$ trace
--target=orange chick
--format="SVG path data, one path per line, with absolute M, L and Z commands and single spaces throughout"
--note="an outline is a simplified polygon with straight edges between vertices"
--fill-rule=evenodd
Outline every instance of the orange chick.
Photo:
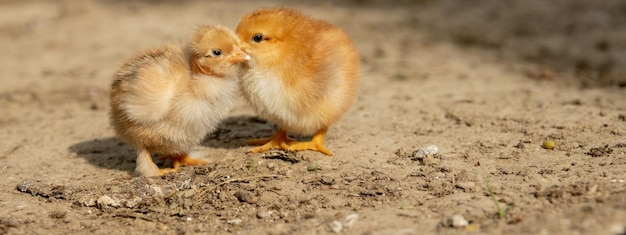
M 202 160 L 190 158 L 188 154 L 202 139 L 208 132 L 213 131 L 219 122 L 226 117 L 234 101 L 238 88 L 239 64 L 251 58 L 242 51 L 240 41 L 232 31 L 221 26 L 206 25 L 198 28 L 188 44 L 173 43 L 148 49 L 126 62 L 115 74 L 110 95 L 111 101 L 110 121 L 116 132 L 123 140 L 136 147 L 138 151 L 135 172 L 136 176 L 155 176 L 178 170 L 181 165 L 197 165 L 207 163 Z M 152 159 L 151 153 L 161 154 L 162 159 L 171 158 L 173 168 L 159 169 Z
M 334 154 L 324 146 L 325 136 L 329 127 L 336 122 L 355 100 L 359 79 L 359 55 L 349 36 L 341 29 L 322 20 L 310 18 L 295 10 L 284 8 L 261 8 L 243 16 L 235 29 L 239 37 L 246 45 L 246 51 L 252 59 L 244 69 L 241 79 L 241 89 L 243 94 L 261 118 L 278 123 L 279 129 L 272 137 L 260 139 L 248 140 L 247 144 L 261 145 L 248 151 L 254 153 L 266 151 L 273 148 L 296 151 L 305 150 L 314 150 L 329 155 Z M 288 132 L 304 135 L 313 135 L 312 141 L 298 142 L 288 137 Z

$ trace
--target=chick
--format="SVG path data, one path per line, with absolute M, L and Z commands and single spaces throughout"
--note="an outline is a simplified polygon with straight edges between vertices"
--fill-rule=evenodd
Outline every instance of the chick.
M 246 43 L 247 53 L 253 58 L 244 69 L 241 79 L 241 89 L 243 94 L 261 118 L 278 123 L 279 129 L 271 138 L 248 140 L 247 144 L 261 145 L 248 151 L 254 153 L 266 151 L 273 148 L 296 151 L 305 150 L 314 150 L 329 155 L 334 154 L 324 146 L 325 136 L 329 127 L 336 122 L 355 100 L 359 79 L 359 55 L 349 36 L 341 29 L 322 20 L 310 18 L 295 10 L 284 8 L 261 8 L 243 16 L 236 28 L 236 32 L 241 40 Z M 314 134 L 311 141 L 299 142 L 288 137 L 287 132 L 305 135 Z
M 228 114 L 238 90 L 238 73 L 241 63 L 251 58 L 241 50 L 241 43 L 232 31 L 221 26 L 206 25 L 198 28 L 187 45 L 173 43 L 149 49 L 139 54 L 127 62 L 115 73 L 110 96 L 111 105 L 110 120 L 117 134 L 124 140 L 137 148 L 138 152 L 135 171 L 136 176 L 149 176 L 160 175 L 177 170 L 182 165 L 197 165 L 207 163 L 202 160 L 189 158 L 188 153 L 196 146 L 208 132 L 213 131 L 218 123 Z M 173 168 L 159 169 L 152 159 L 151 153 L 161 154 L 162 159 L 171 158 Z

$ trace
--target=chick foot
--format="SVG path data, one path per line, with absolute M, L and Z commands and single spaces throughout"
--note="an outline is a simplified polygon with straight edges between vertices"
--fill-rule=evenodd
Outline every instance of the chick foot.
M 256 139 L 247 140 L 246 143 L 250 145 L 263 145 L 258 147 L 253 148 L 248 151 L 250 153 L 259 153 L 267 151 L 274 148 L 279 148 L 287 151 L 289 147 L 288 143 L 295 141 L 288 137 L 286 130 L 280 129 L 271 137 L 266 138 Z
M 182 166 L 191 166 L 207 164 L 209 162 L 199 159 L 190 158 L 187 154 L 182 154 L 180 155 L 173 155 L 163 156 L 160 158 L 161 160 L 170 159 L 172 160 L 172 166 L 174 171 L 176 171 Z
M 289 147 L 288 150 L 291 151 L 314 150 L 333 157 L 333 153 L 325 147 L 324 146 L 324 141 L 327 130 L 328 129 L 324 128 L 316 133 L 312 138 L 312 140 L 307 142 L 302 142 L 292 141 L 289 143 Z

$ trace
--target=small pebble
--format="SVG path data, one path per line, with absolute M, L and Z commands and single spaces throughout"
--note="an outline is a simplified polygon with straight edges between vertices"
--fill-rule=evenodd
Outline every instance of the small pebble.
M 233 220 L 228 220 L 227 223 L 233 225 L 237 225 L 242 223 L 243 221 L 240 219 L 231 219 Z
M 120 205 L 118 201 L 116 200 L 115 200 L 107 195 L 103 195 L 96 200 L 97 205 L 101 207 L 104 206 L 119 207 Z
M 448 225 L 453 227 L 458 228 L 465 227 L 469 225 L 469 222 L 461 215 L 454 215 L 448 219 Z
M 348 228 L 352 227 L 357 220 L 358 220 L 359 216 L 358 214 L 354 213 L 347 215 L 344 221 L 343 226 L 347 228 Z
M 413 152 L 412 157 L 410 157 L 414 160 L 420 160 L 424 159 L 427 155 L 433 155 L 437 153 L 438 151 L 438 147 L 434 145 L 430 145 L 425 147 L 419 148 Z
M 269 218 L 271 214 L 269 212 L 262 210 L 261 210 L 257 212 L 256 216 L 260 219 L 264 219 Z
M 555 142 L 551 140 L 547 140 L 543 143 L 542 147 L 546 149 L 554 149 L 556 146 Z
M 330 227 L 331 231 L 335 233 L 339 233 L 343 230 L 343 226 L 342 223 L 336 220 L 335 220 L 331 222 Z
M 242 202 L 253 203 L 257 201 L 257 200 L 251 192 L 244 190 L 238 190 L 238 191 L 234 193 L 234 195 L 238 200 Z

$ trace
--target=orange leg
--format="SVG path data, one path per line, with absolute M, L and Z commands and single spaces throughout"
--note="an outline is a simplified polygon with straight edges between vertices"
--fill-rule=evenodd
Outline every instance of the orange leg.
M 279 129 L 272 137 L 267 138 L 255 139 L 247 140 L 246 143 L 252 145 L 263 145 L 258 147 L 253 148 L 248 151 L 250 153 L 259 153 L 267 151 L 273 148 L 279 148 L 287 151 L 289 147 L 288 143 L 293 141 L 295 141 L 287 136 L 287 132 L 283 129 Z
M 320 130 L 313 136 L 311 141 L 305 142 L 301 142 L 293 141 L 289 143 L 289 149 L 287 150 L 293 151 L 312 150 L 320 152 L 325 154 L 331 156 L 334 154 L 324 146 L 324 140 L 326 135 L 327 129 L 328 128 L 323 128 L 325 129 Z

